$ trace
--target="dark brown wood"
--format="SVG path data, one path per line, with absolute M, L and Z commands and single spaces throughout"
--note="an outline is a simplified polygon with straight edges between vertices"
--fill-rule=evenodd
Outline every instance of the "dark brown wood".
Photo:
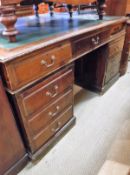
M 123 49 L 121 61 L 120 68 L 120 75 L 124 75 L 126 72 L 128 64 L 128 60 L 130 47 L 130 20 L 127 21 L 127 25 L 126 34 L 125 41 Z
M 110 15 L 115 16 L 113 15 L 118 16 L 125 16 L 128 12 L 128 10 L 130 14 L 129 7 L 130 1 L 128 0 L 122 0 L 124 1 L 120 0 L 107 0 L 106 2 L 107 6 L 106 11 L 107 15 Z
M 30 155 L 32 155 L 39 149 L 48 141 L 50 140 L 50 138 L 54 136 L 62 127 L 63 126 L 73 117 L 73 70 L 71 66 L 69 66 L 58 72 L 56 74 L 48 78 L 33 86 L 26 89 L 26 90 L 22 91 L 14 96 L 15 106 L 17 106 L 17 112 L 20 117 L 20 120 L 21 124 L 24 128 L 25 136 L 24 136 L 28 143 L 27 147 L 29 148 L 28 151 Z
M 73 49 L 72 51 L 74 56 L 77 56 L 83 53 L 84 52 L 89 52 L 90 50 L 94 50 L 93 49 L 98 47 L 107 41 L 108 41 L 108 40 L 110 36 L 110 29 L 103 29 L 103 32 L 102 30 L 99 32 L 97 31 L 90 35 L 85 36 L 87 35 L 85 35 L 75 38 L 72 44 L 72 49 Z
M 38 151 L 33 154 L 29 154 L 30 159 L 33 161 L 35 161 L 39 158 L 47 153 L 60 139 L 76 124 L 76 119 L 77 118 L 73 117 L 58 131 L 60 132 L 57 132 L 54 136 L 49 139 L 47 143 L 45 143 Z
M 8 75 L 10 80 L 10 85 L 9 85 L 11 90 L 15 90 L 32 81 L 41 77 L 44 77 L 50 73 L 66 64 L 68 61 L 72 59 L 72 56 L 71 47 L 70 43 L 63 43 L 61 44 L 55 45 L 48 50 L 42 49 L 39 50 L 33 53 L 29 54 L 25 57 L 21 57 L 21 59 L 20 60 L 16 60 L 7 65 L 5 69 L 6 69 Z
M 90 88 L 88 89 L 93 90 L 99 92 L 103 92 L 109 88 L 107 87 L 110 87 L 114 81 L 112 80 L 116 80 L 119 76 L 119 72 L 121 56 L 123 46 L 124 42 L 124 37 L 125 33 L 124 32 L 122 33 L 123 34 L 117 35 L 116 39 L 112 41 L 108 44 L 100 48 L 89 54 L 84 56 L 82 59 L 82 61 L 78 60 L 76 63 L 75 74 L 75 83 L 85 88 Z
M 12 175 L 18 173 L 27 163 L 27 155 L 21 138 L 12 113 L 8 100 L 4 91 L 4 90 L 1 79 L 0 80 L 0 112 L 1 116 L 0 129 L 0 173 L 1 175 L 5 174 L 8 175 Z
M 74 72 L 72 62 L 82 59 L 83 61 L 82 65 L 80 62 L 75 66 L 75 70 L 80 72 L 75 75 L 77 81 L 77 74 L 84 82 L 88 82 L 94 90 L 103 91 L 106 85 L 110 85 L 119 75 L 119 63 L 120 57 L 116 58 L 123 48 L 120 45 L 120 40 L 125 34 L 125 28 L 126 18 L 122 17 L 123 18 L 114 18 L 114 19 L 101 22 L 96 21 L 87 28 L 86 26 L 58 34 L 36 41 L 14 48 L 0 48 L 0 58 L 1 74 L 7 90 L 15 113 L 15 117 L 19 123 L 26 147 L 29 154 L 32 159 L 41 153 L 57 137 L 55 136 L 62 132 L 62 128 L 67 128 L 68 124 L 75 120 L 73 112 L 73 86 Z M 116 72 L 113 72 L 114 65 L 116 65 Z M 106 72 L 108 72 L 108 76 L 106 79 Z M 114 60 L 109 63 L 109 59 Z M 80 58 L 84 55 L 84 59 Z M 83 81 L 81 85 L 83 86 Z
M 32 130 L 33 131 L 33 135 L 37 135 L 41 130 L 53 121 L 55 120 L 55 118 L 67 108 L 71 106 L 72 106 L 73 102 L 73 92 L 71 88 L 69 91 L 65 92 L 66 93 L 61 96 L 61 97 L 56 100 L 51 104 L 43 109 L 39 110 L 40 112 L 37 113 L 37 115 L 27 116 L 29 118 L 28 121 L 29 126 Z

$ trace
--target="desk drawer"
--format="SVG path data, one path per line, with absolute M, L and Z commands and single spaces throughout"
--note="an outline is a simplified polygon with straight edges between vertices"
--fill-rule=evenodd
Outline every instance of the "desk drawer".
M 74 40 L 73 43 L 72 47 L 73 51 L 73 55 L 77 56 L 78 55 L 83 54 L 90 51 L 95 48 L 102 44 L 108 40 L 110 35 L 110 31 L 108 30 L 104 30 L 106 31 L 103 31 L 99 33 L 92 35 L 88 37 L 84 36 L 80 38 Z
M 70 90 L 66 93 L 63 95 L 57 100 L 46 108 L 40 111 L 30 119 L 28 121 L 28 125 L 31 131 L 32 131 L 32 135 L 34 136 L 40 132 L 57 118 L 59 114 L 61 114 L 64 110 L 73 105 L 73 93 L 72 89 Z
M 69 66 L 67 67 L 55 74 L 51 76 L 45 80 L 39 83 L 28 89 L 23 91 L 16 95 L 17 102 L 23 117 L 27 117 L 27 118 L 35 113 L 50 103 L 54 101 L 63 93 L 69 89 L 72 88 L 73 84 L 73 78 L 74 80 L 73 71 L 73 67 L 71 66 Z
M 32 150 L 30 151 L 34 152 L 38 149 L 50 139 L 66 124 L 73 116 L 73 109 L 71 105 L 70 107 L 63 112 L 58 118 L 47 127 L 43 130 L 37 134 L 37 135 L 32 138 L 33 142 L 32 143 L 32 148 L 31 148 Z
M 108 30 L 104 30 L 106 31 L 102 31 L 102 32 L 97 34 L 91 38 L 92 46 L 92 48 L 98 47 L 98 45 L 100 45 L 107 41 L 109 39 L 110 35 L 110 31 Z
M 122 31 L 122 29 L 123 31 L 125 27 L 125 23 L 119 23 L 121 24 L 117 24 L 113 26 L 112 25 L 111 31 L 111 35 L 117 34 L 118 33 Z
M 123 36 L 109 43 L 109 59 L 112 59 L 113 57 L 121 52 L 122 52 L 123 47 L 124 43 L 125 35 L 123 35 Z
M 33 53 L 20 59 L 13 61 L 10 62 L 6 67 L 6 69 L 8 77 L 8 85 L 11 90 L 15 90 L 30 82 L 39 78 L 44 77 L 50 73 L 66 64 L 72 57 L 71 48 L 70 43 L 64 43 L 64 44 L 56 46 L 55 48 L 52 48 L 48 51 L 40 50 L 39 52 Z

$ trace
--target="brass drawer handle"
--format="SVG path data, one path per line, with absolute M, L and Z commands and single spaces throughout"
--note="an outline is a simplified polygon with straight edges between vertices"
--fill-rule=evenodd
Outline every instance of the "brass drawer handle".
M 49 97 L 53 98 L 58 95 L 58 85 L 55 85 L 54 88 L 55 93 L 54 91 L 54 93 L 49 91 L 46 92 L 46 96 L 51 96 Z
M 54 56 L 56 55 L 52 55 L 51 58 L 51 63 L 50 64 L 46 62 L 48 61 L 42 60 L 41 61 L 41 65 L 44 65 L 48 68 L 54 65 L 56 57 Z
M 60 107 L 61 106 L 56 106 L 56 112 L 54 112 L 54 113 L 50 111 L 48 114 L 50 115 L 48 116 L 54 117 L 58 114 Z
M 98 35 L 96 38 L 92 38 L 92 42 L 94 45 L 98 45 L 99 43 L 99 41 L 100 39 Z
M 53 128 L 50 130 L 54 133 L 55 133 L 59 130 L 61 126 L 61 122 L 58 122 L 57 125 L 58 125 L 57 128 Z

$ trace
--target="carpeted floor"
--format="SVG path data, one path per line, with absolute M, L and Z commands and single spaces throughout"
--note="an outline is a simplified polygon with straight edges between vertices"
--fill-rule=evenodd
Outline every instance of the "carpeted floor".
M 19 175 L 97 175 L 100 168 L 103 164 L 105 160 L 113 142 L 118 132 L 124 121 L 130 118 L 130 65 L 127 74 L 119 79 L 102 97 L 92 92 L 83 90 L 76 96 L 75 101 L 75 115 L 77 118 L 77 123 L 74 128 L 70 130 L 66 136 L 44 157 L 36 164 L 29 163 L 25 168 Z

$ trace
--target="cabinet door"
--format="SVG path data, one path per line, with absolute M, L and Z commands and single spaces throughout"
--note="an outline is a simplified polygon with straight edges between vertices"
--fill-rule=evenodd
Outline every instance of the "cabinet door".
M 12 174 L 13 170 L 15 175 L 17 173 L 19 168 L 26 162 L 25 159 L 26 156 L 24 147 L 15 122 L 14 117 L 13 115 L 9 104 L 5 93 L 3 88 L 1 78 L 0 81 L 0 175 L 7 174 Z
M 118 16 L 124 16 L 126 13 L 127 4 L 128 0 L 107 0 L 106 2 L 107 8 L 106 9 L 106 13 L 107 15 Z

